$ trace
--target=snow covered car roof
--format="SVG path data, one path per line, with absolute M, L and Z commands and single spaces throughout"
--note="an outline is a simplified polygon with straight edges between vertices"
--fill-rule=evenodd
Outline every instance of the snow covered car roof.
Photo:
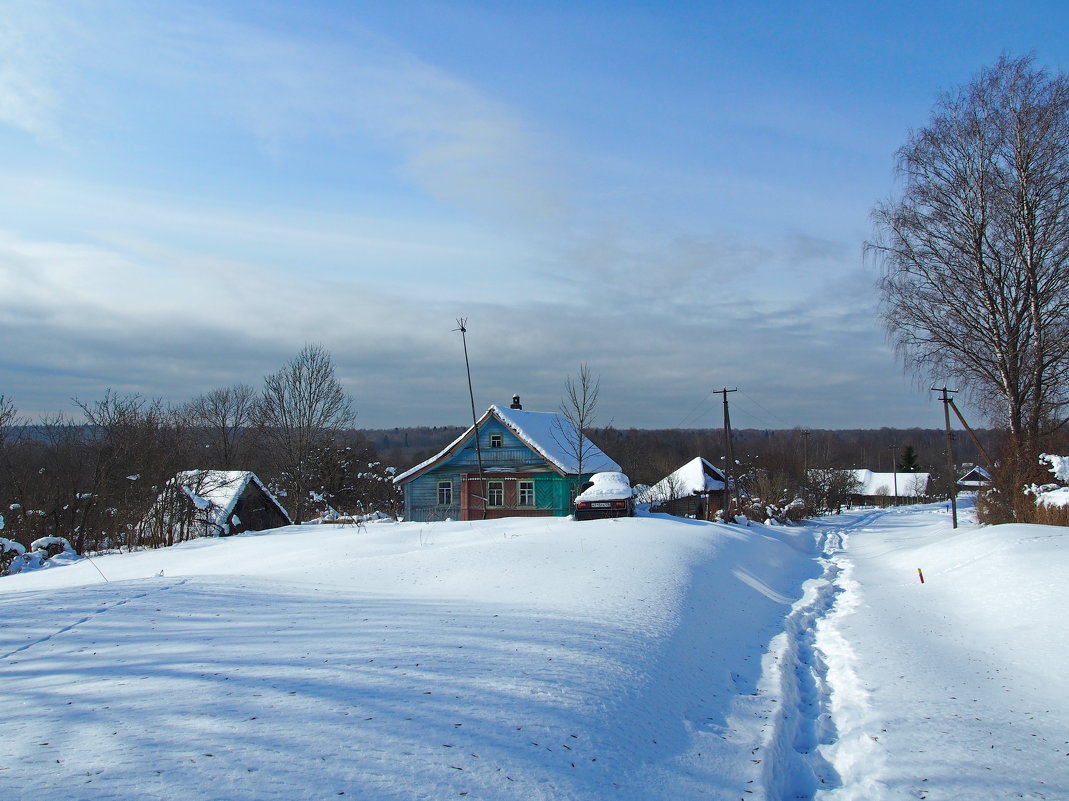
M 634 493 L 627 476 L 621 472 L 602 472 L 593 474 L 590 480 L 592 485 L 576 496 L 575 502 L 598 500 L 631 498 Z

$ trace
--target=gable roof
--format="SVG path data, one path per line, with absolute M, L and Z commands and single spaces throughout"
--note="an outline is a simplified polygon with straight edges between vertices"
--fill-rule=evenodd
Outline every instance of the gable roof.
M 180 472 L 174 481 L 204 515 L 205 521 L 221 527 L 225 525 L 234 511 L 237 503 L 250 483 L 255 483 L 291 524 L 292 520 L 278 501 L 252 471 L 232 471 L 200 469 Z
M 703 457 L 696 457 L 660 481 L 644 490 L 639 497 L 640 502 L 665 501 L 687 496 L 692 494 L 723 490 L 725 486 L 725 477 L 722 471 Z
M 476 423 L 479 430 L 492 418 L 496 420 L 562 475 L 576 475 L 579 471 L 578 459 L 573 442 L 576 435 L 576 429 L 563 414 L 552 412 L 537 412 L 492 405 Z M 469 427 L 466 431 L 438 454 L 400 474 L 394 478 L 396 483 L 402 483 L 445 461 L 457 453 L 472 436 L 474 427 Z M 588 438 L 584 438 L 583 453 L 583 473 L 591 473 L 611 471 L 620 472 L 621 467 Z
M 985 487 L 989 486 L 993 483 L 993 479 L 989 472 L 982 467 L 975 466 L 955 482 L 960 486 L 973 487 Z

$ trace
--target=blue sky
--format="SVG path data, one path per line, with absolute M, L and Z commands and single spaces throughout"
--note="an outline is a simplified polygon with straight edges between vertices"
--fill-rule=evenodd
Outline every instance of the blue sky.
M 29 416 L 73 410 L 70 399 L 97 400 L 106 388 L 179 402 L 235 382 L 258 385 L 309 341 L 325 345 L 366 427 L 460 424 L 470 415 L 457 317 L 466 317 L 477 407 L 523 395 L 526 409 L 555 409 L 566 378 L 585 362 L 602 381 L 601 422 L 623 427 L 719 426 L 719 388 L 734 388 L 732 424 L 755 428 L 939 427 L 943 412 L 933 393 L 906 374 L 886 343 L 876 311 L 875 268 L 861 257 L 873 205 L 895 192 L 894 153 L 911 129 L 924 125 L 939 92 L 964 83 L 1001 54 L 1034 53 L 1039 65 L 1054 71 L 1066 68 L 1069 8 L 1059 3 L 434 2 L 128 2 L 124 0 L 0 0 L 0 391 Z

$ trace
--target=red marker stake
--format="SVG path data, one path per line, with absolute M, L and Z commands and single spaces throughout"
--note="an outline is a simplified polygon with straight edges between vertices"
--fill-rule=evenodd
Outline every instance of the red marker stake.
M 924 578 L 922 570 L 919 567 L 917 570 L 920 580 L 920 583 L 924 584 Z

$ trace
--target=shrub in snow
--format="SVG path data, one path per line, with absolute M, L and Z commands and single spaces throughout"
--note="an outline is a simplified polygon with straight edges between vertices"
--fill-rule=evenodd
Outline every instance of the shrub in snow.
M 16 541 L 0 537 L 0 576 L 8 575 L 11 566 L 15 559 L 21 557 L 26 551 L 25 547 Z
M 74 553 L 74 550 L 68 540 L 61 537 L 50 536 L 38 539 L 32 542 L 30 548 L 31 551 L 40 551 L 44 553 L 43 559 L 48 559 L 65 552 Z
M 32 541 L 29 552 L 19 543 L 0 537 L 0 546 L 3 550 L 0 559 L 0 575 L 9 575 L 36 569 L 66 564 L 81 558 L 74 550 L 66 538 L 49 536 Z
M 1069 487 L 1056 483 L 1049 483 L 1041 485 L 1032 485 L 1025 488 L 1025 493 L 1035 495 L 1037 508 L 1034 523 L 1065 526 L 1069 525 Z M 1041 464 L 1046 463 L 1057 481 L 1064 483 L 1069 482 L 1069 457 L 1043 454 L 1038 458 Z

